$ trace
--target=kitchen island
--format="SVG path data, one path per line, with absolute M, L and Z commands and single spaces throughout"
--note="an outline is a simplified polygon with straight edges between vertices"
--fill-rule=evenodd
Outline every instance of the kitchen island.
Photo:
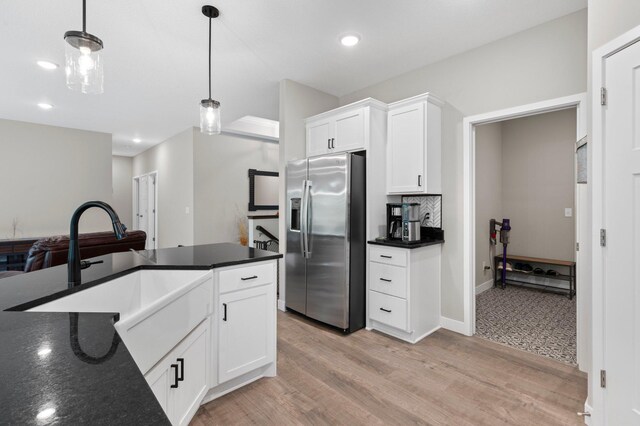
M 193 270 L 209 275 L 201 280 L 211 283 L 211 300 L 207 301 L 207 317 L 178 346 L 188 342 L 194 332 L 200 330 L 207 345 L 206 355 L 201 356 L 207 367 L 201 372 L 206 388 L 195 408 L 203 401 L 210 400 L 258 378 L 275 374 L 275 264 L 280 254 L 225 243 L 208 245 L 111 254 L 91 259 L 100 262 L 82 271 L 82 284 L 68 288 L 66 264 L 59 266 L 0 280 L 0 379 L 3 384 L 0 394 L 0 422 L 12 424 L 185 424 L 191 416 L 172 412 L 180 397 L 171 393 L 189 386 L 189 364 L 185 366 L 179 379 L 177 367 L 175 383 L 169 376 L 164 402 L 160 402 L 159 390 L 149 386 L 150 377 L 165 363 L 164 357 L 145 373 L 140 370 L 140 355 L 131 351 L 116 332 L 114 325 L 120 319 L 117 312 L 24 312 L 50 303 L 58 303 L 89 290 L 94 291 L 136 273 Z M 243 361 L 251 371 L 233 365 L 233 353 L 220 354 L 220 350 L 240 350 L 233 347 L 219 348 L 218 334 L 243 333 L 242 325 L 227 319 L 227 308 L 239 304 L 234 312 L 242 312 L 242 300 L 259 300 L 268 302 L 263 312 L 274 319 L 267 322 L 274 333 L 264 339 L 273 349 L 273 356 L 263 356 L 253 364 Z M 249 346 L 244 350 L 250 354 L 260 348 Z M 219 358 L 225 359 L 226 365 L 218 365 Z M 177 318 L 176 323 L 183 324 L 182 318 Z

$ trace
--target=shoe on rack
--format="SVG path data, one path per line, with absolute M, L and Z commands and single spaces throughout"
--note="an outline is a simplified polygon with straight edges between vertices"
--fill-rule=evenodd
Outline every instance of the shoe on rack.
M 544 275 L 545 273 L 546 272 L 542 269 L 540 268 L 536 268 L 533 270 L 534 274 L 539 275 Z

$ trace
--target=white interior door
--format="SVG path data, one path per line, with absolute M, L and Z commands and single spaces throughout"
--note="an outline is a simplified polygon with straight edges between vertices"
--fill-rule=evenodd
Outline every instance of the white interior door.
M 603 308 L 604 331 L 603 336 L 603 366 L 606 373 L 606 385 L 604 391 L 604 419 L 606 425 L 640 425 L 640 43 L 635 43 L 606 59 L 604 68 L 607 93 L 607 104 L 603 109 L 604 195 L 604 222 L 606 230 L 606 245 L 603 250 L 604 257 Z
M 144 231 L 147 235 L 145 249 L 153 249 L 157 248 L 157 202 L 156 198 L 157 190 L 157 174 L 154 172 L 149 174 L 144 175 L 134 178 L 135 198 L 135 219 L 136 229 Z

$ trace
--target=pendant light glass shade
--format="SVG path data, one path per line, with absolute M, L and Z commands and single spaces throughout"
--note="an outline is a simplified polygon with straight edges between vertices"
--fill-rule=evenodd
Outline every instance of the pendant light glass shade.
M 221 133 L 220 103 L 209 98 L 208 100 L 202 100 L 200 104 L 200 125 L 201 133 L 209 135 L 216 135 Z
M 90 34 L 79 31 L 68 31 L 65 35 L 65 64 L 66 84 L 69 89 L 81 92 L 87 94 L 101 94 L 104 90 L 104 81 L 103 62 L 101 53 L 103 45 L 101 40 Z
M 220 102 L 216 101 L 211 98 L 211 59 L 212 37 L 212 19 L 216 18 L 220 15 L 218 9 L 209 5 L 202 6 L 202 14 L 209 19 L 209 67 L 208 71 L 209 83 L 209 97 L 200 102 L 200 125 L 201 133 L 209 135 L 216 135 L 221 133 Z

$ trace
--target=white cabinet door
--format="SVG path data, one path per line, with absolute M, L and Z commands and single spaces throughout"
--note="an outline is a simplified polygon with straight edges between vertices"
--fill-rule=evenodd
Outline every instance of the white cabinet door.
M 425 106 L 423 102 L 389 111 L 388 116 L 387 167 L 387 192 L 391 194 L 420 193 L 425 191 Z
M 174 352 L 176 357 L 174 365 L 178 365 L 179 375 L 178 387 L 173 390 L 172 408 L 173 413 L 172 422 L 178 425 L 187 425 L 197 410 L 208 389 L 207 367 L 208 363 L 208 342 L 209 328 L 205 326 L 197 329 L 180 344 Z
M 274 284 L 270 284 L 262 286 L 225 294 L 220 296 L 219 340 L 219 382 L 222 383 L 274 361 L 275 355 L 274 335 L 275 331 L 275 305 Z
M 350 111 L 339 115 L 334 118 L 334 132 L 331 138 L 331 152 L 338 152 L 353 151 L 365 149 L 365 118 L 364 109 L 359 109 L 354 111 Z
M 169 392 L 170 388 L 169 371 L 166 365 L 159 365 L 144 376 L 146 380 L 165 413 L 170 419 L 169 404 Z
M 210 319 L 207 319 L 194 330 L 153 368 L 145 376 L 146 380 L 170 421 L 174 425 L 187 425 L 197 410 L 208 389 L 209 330 Z
M 331 143 L 331 122 L 327 120 L 307 124 L 307 157 L 325 154 L 330 151 Z

